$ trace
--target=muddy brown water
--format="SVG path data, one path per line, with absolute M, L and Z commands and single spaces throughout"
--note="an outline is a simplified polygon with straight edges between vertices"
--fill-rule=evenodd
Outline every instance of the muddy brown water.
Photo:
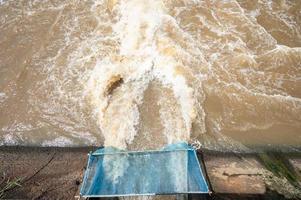
M 206 148 L 220 150 L 224 149 L 241 150 L 249 146 L 277 146 L 282 145 L 297 147 L 301 145 L 301 6 L 300 0 L 253 0 L 231 0 L 227 1 L 209 0 L 160 0 L 156 1 L 140 0 L 84 0 L 45 0 L 41 1 L 27 0 L 1 0 L 0 5 L 0 145 L 23 145 L 62 146 L 103 145 L 134 149 L 158 148 L 167 143 L 198 140 Z

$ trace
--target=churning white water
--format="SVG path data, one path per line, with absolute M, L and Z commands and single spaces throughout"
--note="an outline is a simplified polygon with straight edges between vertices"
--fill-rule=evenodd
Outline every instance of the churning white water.
M 20 1 L 3 0 L 0 4 L 0 144 L 5 145 L 15 144 L 53 146 L 103 145 L 132 149 L 158 148 L 167 143 L 198 140 L 205 148 L 218 149 L 243 150 L 245 146 L 262 145 L 300 147 L 301 140 L 301 6 L 299 1 L 195 0 L 124 0 Z

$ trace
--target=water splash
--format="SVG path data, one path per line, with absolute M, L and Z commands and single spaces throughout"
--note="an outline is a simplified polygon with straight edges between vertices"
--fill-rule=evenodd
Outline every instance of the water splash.
M 107 0 L 91 1 L 8 1 L 0 5 L 0 46 L 0 89 L 1 93 L 0 100 L 0 144 L 78 145 L 110 145 L 122 148 L 154 148 L 181 140 L 199 140 L 204 148 L 220 150 L 246 150 L 245 145 L 288 145 L 296 147 L 301 143 L 300 133 L 301 127 L 301 84 L 300 19 L 299 15 L 300 5 L 293 1 L 232 1 L 192 1 L 188 0 L 128 1 Z

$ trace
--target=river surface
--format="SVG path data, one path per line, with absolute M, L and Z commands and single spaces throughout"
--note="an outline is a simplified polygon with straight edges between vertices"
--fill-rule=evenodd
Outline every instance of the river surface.
M 301 1 L 295 0 L 163 0 L 0 0 L 0 145 L 76 146 L 91 145 L 100 145 L 113 146 L 125 149 L 154 149 L 170 143 L 181 141 L 199 141 L 204 148 L 219 150 L 245 150 L 252 146 L 276 147 L 281 146 L 293 148 L 301 147 Z

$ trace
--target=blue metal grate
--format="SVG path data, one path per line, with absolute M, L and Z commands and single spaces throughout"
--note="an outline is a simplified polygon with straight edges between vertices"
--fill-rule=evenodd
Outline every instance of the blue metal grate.
M 80 193 L 82 197 L 103 197 L 124 196 L 147 195 L 174 194 L 197 193 L 209 193 L 208 186 L 204 177 L 194 149 L 186 143 L 179 143 L 168 146 L 161 150 L 155 151 L 136 151 L 134 152 L 124 151 L 110 147 L 99 149 L 89 155 L 88 165 L 85 174 Z

